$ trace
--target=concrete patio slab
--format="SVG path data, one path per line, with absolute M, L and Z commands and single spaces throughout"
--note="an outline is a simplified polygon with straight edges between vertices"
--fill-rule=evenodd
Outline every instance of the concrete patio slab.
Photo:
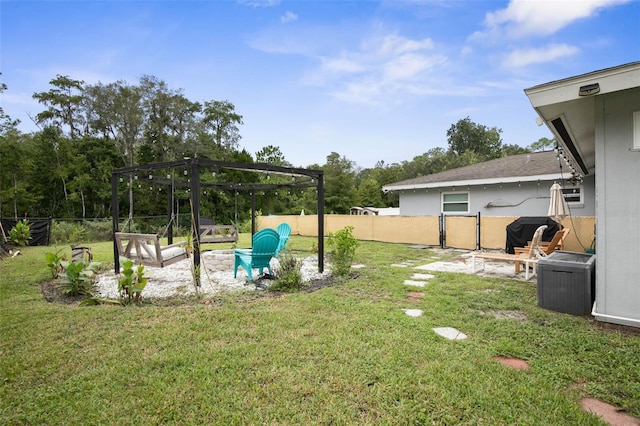
M 509 262 L 495 262 L 485 261 L 485 269 L 474 273 L 471 258 L 468 262 L 459 260 L 445 261 L 438 261 L 431 263 L 414 267 L 413 269 L 421 271 L 440 272 L 452 272 L 470 274 L 486 277 L 500 277 L 525 281 L 525 273 L 523 272 L 516 274 L 514 264 Z M 531 276 L 528 281 L 535 282 Z

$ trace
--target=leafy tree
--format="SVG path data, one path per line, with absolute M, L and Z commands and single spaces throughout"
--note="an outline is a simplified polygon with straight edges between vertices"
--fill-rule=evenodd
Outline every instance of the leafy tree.
M 447 132 L 449 151 L 456 155 L 461 155 L 468 151 L 476 153 L 479 157 L 480 161 L 486 161 L 491 159 L 498 158 L 502 155 L 502 141 L 500 135 L 503 131 L 495 127 L 491 128 L 473 122 L 467 117 L 453 124 Z
M 502 148 L 503 157 L 504 156 L 508 156 L 522 154 L 531 152 L 530 148 L 526 147 L 522 147 L 518 145 L 514 144 L 504 144 Z
M 105 139 L 113 141 L 122 158 L 122 162 L 129 167 L 133 166 L 136 162 L 135 154 L 136 148 L 140 141 L 144 122 L 144 112 L 142 106 L 142 94 L 139 87 L 130 85 L 123 81 L 119 81 L 105 85 L 99 83 L 85 88 L 84 97 L 90 126 Z
M 385 164 L 383 160 L 376 163 L 374 168 L 369 171 L 369 176 L 377 182 L 380 186 L 380 191 L 383 185 L 399 181 L 402 173 L 402 166 L 396 163 L 390 164 Z M 383 207 L 397 207 L 399 204 L 399 194 L 396 192 L 382 193 Z
M 170 90 L 165 82 L 154 76 L 147 76 L 141 77 L 139 89 L 142 96 L 142 102 L 145 115 L 144 137 L 147 148 L 152 154 L 153 161 L 161 162 L 175 160 L 177 156 L 177 149 L 175 145 L 175 139 L 171 138 L 170 134 L 175 125 L 173 115 L 175 112 L 173 105 L 174 100 L 181 95 L 178 91 Z
M 273 164 L 280 166 L 290 166 L 291 164 L 285 160 L 285 158 L 279 147 L 271 145 L 267 145 L 260 150 L 256 153 L 256 162 L 261 163 Z
M 50 124 L 63 131 L 63 126 L 67 126 L 69 130 L 68 134 L 73 140 L 80 135 L 85 124 L 82 114 L 82 108 L 81 104 L 83 99 L 82 90 L 83 92 L 84 81 L 71 79 L 69 76 L 58 75 L 49 82 L 54 87 L 46 92 L 34 93 L 33 98 L 38 100 L 42 104 L 46 106 L 46 110 L 36 115 L 36 119 L 39 124 Z
M 348 214 L 355 201 L 356 201 L 354 163 L 345 157 L 341 157 L 338 153 L 332 152 L 327 158 L 327 162 L 323 167 L 325 178 L 325 209 L 327 213 L 340 214 Z
M 5 114 L 4 110 L 0 104 L 0 135 L 6 135 L 9 131 L 16 130 L 17 125 L 20 123 L 20 120 L 12 120 L 9 115 Z M 4 83 L 0 83 L 0 94 L 7 90 L 7 85 Z M 0 77 L 3 75 L 0 73 Z
M 556 142 L 555 138 L 551 139 L 545 138 L 540 138 L 538 141 L 534 142 L 529 146 L 530 150 L 534 152 L 541 151 L 546 151 L 548 147 L 549 148 L 554 148 L 557 144 L 557 140 Z
M 22 134 L 15 129 L 0 134 L 0 217 L 11 215 L 16 218 L 22 215 L 23 212 L 30 211 L 30 206 L 37 200 L 29 189 L 29 181 L 25 178 L 28 174 L 31 164 L 32 153 L 28 146 L 29 136 Z
M 364 206 L 377 207 L 381 207 L 384 205 L 382 197 L 381 185 L 373 178 L 367 178 L 362 181 L 358 187 L 356 195 L 357 202 L 353 205 Z
M 236 113 L 234 105 L 230 102 L 226 101 L 205 101 L 203 111 L 203 116 L 202 120 L 206 128 L 212 130 L 215 145 L 219 147 L 223 147 L 227 149 L 236 149 L 239 144 L 240 137 L 238 125 L 243 125 L 242 115 Z
M 88 216 L 95 217 L 103 217 L 109 215 L 111 192 L 110 182 L 111 178 L 111 172 L 114 167 L 122 167 L 123 163 L 115 146 L 111 141 L 99 138 L 84 137 L 74 143 L 72 148 L 74 160 L 70 166 L 69 171 L 74 180 L 69 183 L 70 200 L 80 207 L 74 209 L 74 216 L 84 218 Z
M 73 163 L 72 154 L 72 141 L 63 135 L 60 129 L 49 126 L 34 135 L 32 143 L 29 147 L 32 159 L 32 166 L 28 173 L 28 179 L 30 191 L 39 201 L 37 205 L 33 207 L 32 211 L 38 210 L 41 215 L 56 217 L 69 216 L 74 217 L 73 212 L 69 210 L 69 191 L 68 184 L 70 176 L 70 168 Z

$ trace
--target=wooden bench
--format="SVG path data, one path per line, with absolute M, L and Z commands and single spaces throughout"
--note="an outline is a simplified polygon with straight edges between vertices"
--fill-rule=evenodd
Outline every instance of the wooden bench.
M 234 226 L 230 225 L 223 225 L 201 224 L 200 227 L 200 243 L 213 243 L 234 242 L 238 242 L 238 233 Z
M 181 242 L 161 247 L 158 235 L 152 234 L 125 233 L 115 232 L 115 239 L 119 255 L 135 261 L 140 264 L 155 267 L 163 267 L 172 264 L 188 257 L 188 253 L 185 248 L 187 242 Z

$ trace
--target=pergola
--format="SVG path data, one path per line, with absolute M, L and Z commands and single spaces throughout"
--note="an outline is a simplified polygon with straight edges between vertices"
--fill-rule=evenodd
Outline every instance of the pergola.
M 144 179 L 148 182 L 167 186 L 168 233 L 169 243 L 172 244 L 174 189 L 186 187 L 189 193 L 192 217 L 193 253 L 194 268 L 197 272 L 196 281 L 199 286 L 200 245 L 198 234 L 200 226 L 200 197 L 202 188 L 213 188 L 221 190 L 232 190 L 238 193 L 248 193 L 251 197 L 252 236 L 255 232 L 256 192 L 284 188 L 308 188 L 315 187 L 317 191 L 318 231 L 318 261 L 319 273 L 324 271 L 324 171 L 318 170 L 286 167 L 262 163 L 237 163 L 194 158 L 178 161 L 157 163 L 114 169 L 111 176 L 112 192 L 112 210 L 113 234 L 119 231 L 119 207 L 118 192 L 119 186 L 126 176 L 128 182 L 139 179 Z M 250 172 L 291 177 L 290 181 L 283 183 L 204 182 L 200 179 L 204 171 L 218 176 L 226 170 L 232 170 Z M 114 237 L 114 271 L 119 274 L 120 268 L 118 249 Z M 165 170 L 174 172 L 160 177 L 156 172 Z

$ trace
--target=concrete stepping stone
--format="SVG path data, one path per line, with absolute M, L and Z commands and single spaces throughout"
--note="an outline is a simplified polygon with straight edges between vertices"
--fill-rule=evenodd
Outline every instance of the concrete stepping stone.
M 415 273 L 414 273 L 411 278 L 415 280 L 429 280 L 435 277 L 435 276 L 431 274 Z
M 409 265 L 403 264 L 392 264 L 389 266 L 396 267 L 406 268 Z
M 467 335 L 452 327 L 438 327 L 433 329 L 437 334 L 450 340 L 462 340 L 467 338 Z
M 427 283 L 424 281 L 408 280 L 404 280 L 404 284 L 406 285 L 418 287 L 424 287 Z
M 404 309 L 402 310 L 406 313 L 405 314 L 411 317 L 419 317 L 423 315 L 423 311 L 419 309 Z
M 355 264 L 350 266 L 352 267 L 350 268 L 357 269 L 361 269 L 365 267 L 365 265 L 363 264 Z

